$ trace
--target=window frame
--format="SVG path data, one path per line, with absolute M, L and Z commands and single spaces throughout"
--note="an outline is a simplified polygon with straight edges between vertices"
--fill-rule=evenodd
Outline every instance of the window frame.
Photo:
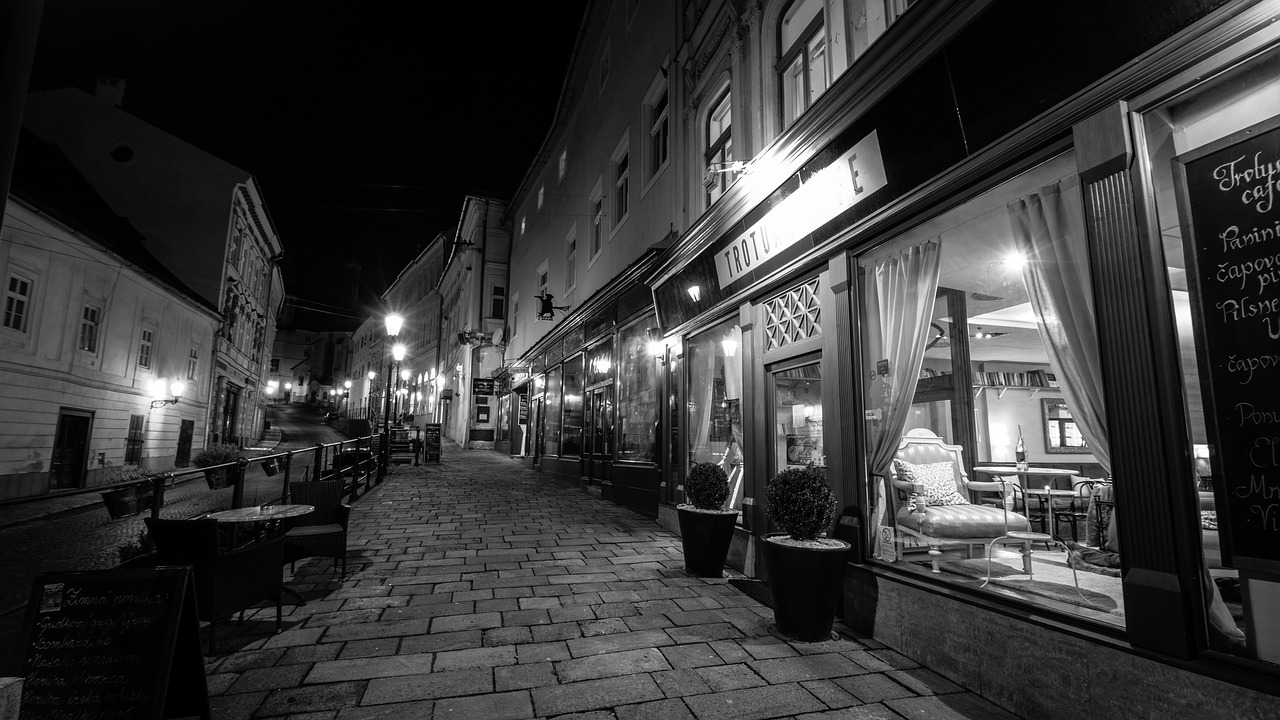
M 141 327 L 137 363 L 138 367 L 149 371 L 153 369 L 153 355 L 155 340 L 155 331 L 153 327 L 147 326 Z
M 6 285 L 4 313 L 2 328 L 23 334 L 28 332 L 31 310 L 34 281 L 18 273 L 9 273 Z M 15 283 L 25 284 L 25 293 L 19 293 L 14 288 Z M 12 321 L 16 317 L 16 326 Z
M 737 173 L 731 173 L 735 177 L 729 178 L 730 172 L 718 171 L 713 172 L 712 164 L 732 163 L 733 114 L 731 85 L 727 82 L 722 91 L 718 93 L 702 124 L 704 141 L 706 146 L 704 153 L 704 169 L 709 181 L 704 183 L 704 196 L 707 208 L 723 197 L 736 179 Z M 729 118 L 728 127 L 720 132 L 714 142 L 710 136 L 712 121 L 723 104 Z M 718 193 L 712 196 L 712 187 L 718 187 Z
M 670 87 L 664 75 L 660 74 L 655 79 L 646 96 L 643 106 L 646 130 L 643 152 L 644 158 L 643 179 L 644 185 L 642 196 L 669 165 L 671 161 L 670 134 Z
M 490 286 L 489 301 L 490 319 L 505 319 L 506 305 L 506 289 L 505 285 L 494 283 Z
M 90 355 L 97 355 L 100 347 L 101 331 L 103 312 L 103 306 L 87 302 L 82 304 L 82 311 L 79 326 L 77 345 L 78 350 Z M 91 313 L 94 317 L 89 317 Z
M 607 233 L 604 227 L 606 217 L 604 209 L 604 196 L 602 186 L 602 178 L 598 178 L 594 187 L 588 199 L 589 207 L 588 217 L 591 224 L 588 252 L 588 268 L 601 256 Z
M 576 288 L 577 276 L 577 236 L 576 223 L 573 223 L 566 234 L 565 239 L 566 257 L 565 286 L 565 292 L 566 296 Z
M 610 159 L 611 197 L 610 208 L 613 220 L 611 224 L 609 238 L 616 234 L 629 217 L 630 205 L 630 172 L 631 174 L 629 131 L 622 136 Z
M 778 62 L 776 66 L 779 100 L 778 104 L 781 126 L 785 130 L 802 117 L 813 104 L 816 99 L 812 94 L 812 81 L 813 75 L 810 59 L 809 45 L 820 30 L 824 37 L 824 63 L 830 51 L 830 40 L 825 32 L 826 22 L 826 9 L 825 2 L 819 2 L 819 9 L 814 18 L 798 35 L 796 41 L 788 48 L 782 48 L 782 25 L 787 14 L 791 9 L 806 0 L 793 0 L 780 14 L 776 33 L 777 41 Z M 788 121 L 787 114 L 788 108 L 786 75 L 791 65 L 797 57 L 803 57 L 803 88 L 800 94 L 804 99 L 804 106 L 798 109 L 795 116 Z M 829 69 L 824 67 L 824 76 L 827 82 L 819 96 L 830 88 L 831 81 Z
M 125 446 L 124 464 L 142 465 L 143 460 L 143 453 L 145 442 L 146 415 L 132 414 L 130 416 Z

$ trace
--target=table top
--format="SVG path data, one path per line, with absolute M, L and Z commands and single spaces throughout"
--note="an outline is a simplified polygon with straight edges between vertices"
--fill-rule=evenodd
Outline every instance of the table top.
M 239 508 L 214 512 L 206 516 L 221 522 L 260 522 L 300 516 L 313 512 L 315 508 L 310 505 L 299 505 L 284 504 L 267 506 Z
M 1042 476 L 1061 476 L 1076 475 L 1079 471 L 1062 468 L 1048 468 L 1030 467 L 1024 470 L 1011 466 L 974 466 L 973 471 L 999 475 Z
M 1054 497 L 1080 497 L 1078 491 L 1054 488 L 1049 490 L 1050 495 Z M 1045 495 L 1045 488 L 1027 488 L 1023 491 L 1029 495 Z

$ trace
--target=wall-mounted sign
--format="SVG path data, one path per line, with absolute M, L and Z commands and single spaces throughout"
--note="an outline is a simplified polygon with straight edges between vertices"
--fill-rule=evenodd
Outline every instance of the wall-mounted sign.
M 715 263 L 720 288 L 726 288 L 743 277 L 752 269 L 764 263 L 845 210 L 863 200 L 888 183 L 876 131 L 872 131 L 830 165 L 815 173 L 764 217 L 749 228 L 730 244 L 715 253 Z
M 488 424 L 490 421 L 490 406 L 476 406 L 476 424 Z
M 495 395 L 495 380 L 492 378 L 473 378 L 472 393 L 476 395 Z
M 529 397 L 525 394 L 521 394 L 519 397 L 518 422 L 520 424 L 527 424 L 529 419 Z

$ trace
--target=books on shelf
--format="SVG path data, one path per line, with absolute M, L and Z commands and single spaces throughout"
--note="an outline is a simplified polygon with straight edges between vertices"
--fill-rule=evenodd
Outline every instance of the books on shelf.
M 997 386 L 1058 388 L 1058 383 L 1055 375 L 1042 368 L 1030 371 L 1022 372 L 996 371 L 973 371 L 971 381 L 974 386 Z

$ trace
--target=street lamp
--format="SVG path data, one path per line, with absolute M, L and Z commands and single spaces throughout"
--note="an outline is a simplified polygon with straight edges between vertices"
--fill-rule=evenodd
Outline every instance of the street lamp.
M 391 397 L 391 385 L 394 369 L 405 356 L 406 350 L 404 344 L 396 343 L 392 349 L 392 359 L 388 362 L 386 386 L 386 392 L 384 396 L 384 420 L 381 447 L 382 456 L 379 469 L 379 482 L 385 475 L 389 460 Z M 403 325 L 405 319 L 397 314 L 393 313 L 386 316 L 385 323 L 388 337 L 396 337 Z

